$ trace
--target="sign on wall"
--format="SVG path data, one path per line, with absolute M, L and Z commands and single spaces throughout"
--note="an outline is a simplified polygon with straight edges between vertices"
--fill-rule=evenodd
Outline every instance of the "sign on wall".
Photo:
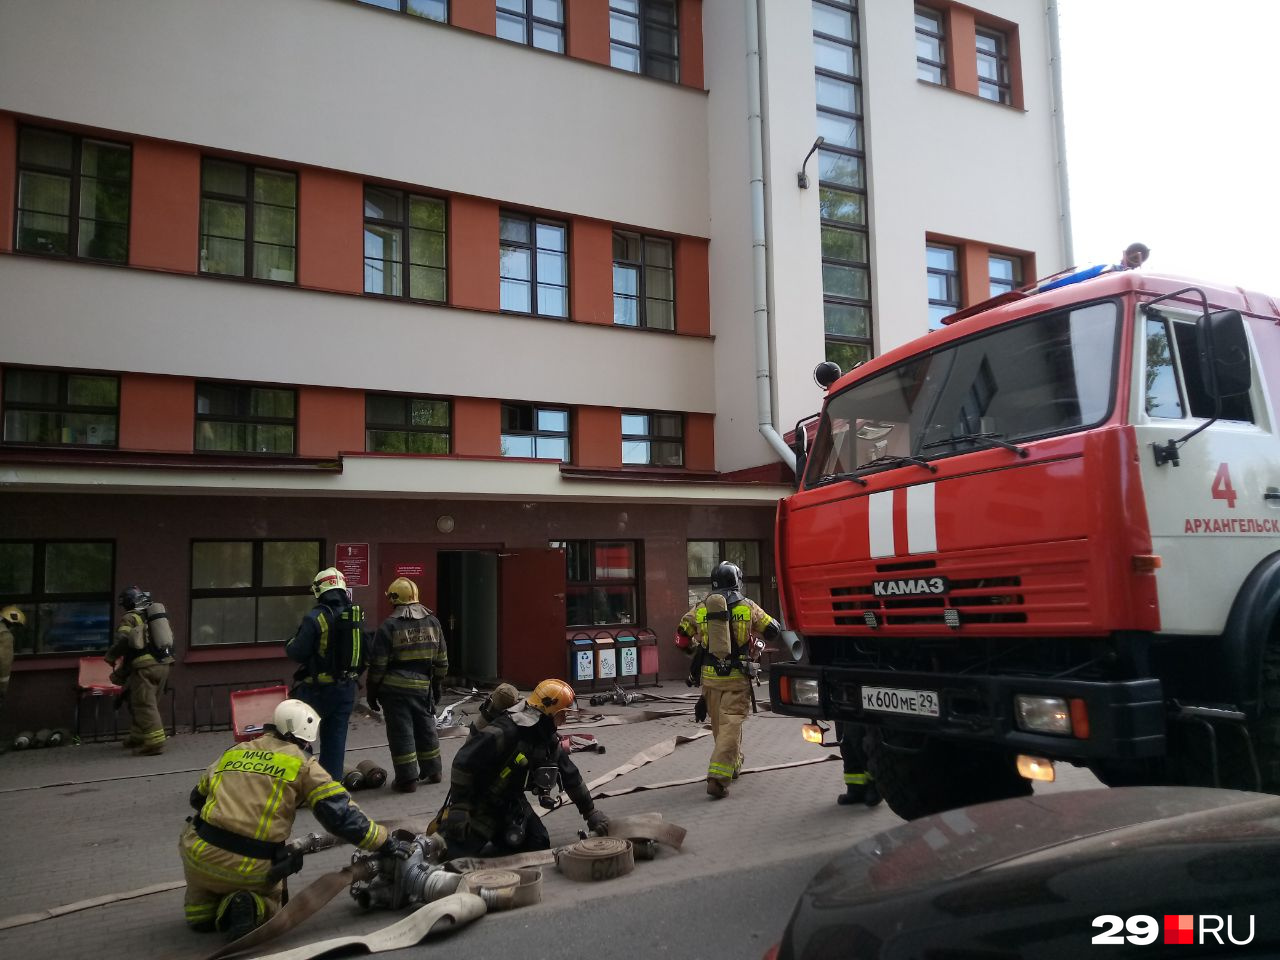
M 368 543 L 340 543 L 335 546 L 335 566 L 343 575 L 349 587 L 367 587 L 369 583 L 370 548 Z

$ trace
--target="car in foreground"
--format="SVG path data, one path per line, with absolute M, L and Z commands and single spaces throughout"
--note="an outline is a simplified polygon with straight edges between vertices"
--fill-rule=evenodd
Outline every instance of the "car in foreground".
M 1280 796 L 1209 788 L 1135 787 L 1065 792 L 1011 799 L 953 810 L 909 822 L 859 842 L 824 866 L 803 891 L 782 937 L 765 955 L 766 960 L 991 960 L 1132 956 L 1149 957 L 1280 957 Z

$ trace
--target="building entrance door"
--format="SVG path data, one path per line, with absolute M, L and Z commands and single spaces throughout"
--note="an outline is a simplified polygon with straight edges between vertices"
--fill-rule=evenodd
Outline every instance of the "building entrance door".
M 451 675 L 469 682 L 498 679 L 498 552 L 493 550 L 439 551 L 436 555 L 436 614 L 442 625 L 448 644 Z

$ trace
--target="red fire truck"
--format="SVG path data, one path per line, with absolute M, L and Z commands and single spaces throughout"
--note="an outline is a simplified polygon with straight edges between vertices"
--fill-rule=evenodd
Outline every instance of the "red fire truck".
M 1036 291 L 1016 291 L 956 315 L 943 327 L 843 374 L 830 369 L 815 432 L 796 427 L 798 490 L 778 505 L 776 549 L 784 615 L 795 635 L 797 663 L 774 664 L 769 678 L 775 712 L 865 725 L 870 767 L 890 808 L 905 818 L 1031 792 L 1029 777 L 1051 778 L 1054 760 L 1089 767 L 1105 784 L 1212 784 L 1280 790 L 1280 301 L 1245 290 L 1129 271 Z

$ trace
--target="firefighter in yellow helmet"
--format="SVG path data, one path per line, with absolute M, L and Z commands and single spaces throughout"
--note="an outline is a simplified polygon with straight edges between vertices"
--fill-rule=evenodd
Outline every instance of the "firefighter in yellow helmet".
M 119 605 L 126 611 L 116 629 L 114 640 L 103 659 L 114 668 L 112 677 L 125 688 L 132 720 L 130 731 L 123 741 L 125 748 L 133 747 L 135 755 L 158 755 L 164 751 L 166 739 L 165 728 L 159 708 L 159 698 L 167 684 L 172 662 L 172 633 L 167 628 L 167 615 L 164 620 L 165 643 L 159 642 L 159 636 L 148 612 L 153 604 L 151 593 L 130 585 L 119 594 Z
M 714 737 L 714 746 L 708 768 L 706 791 L 714 799 L 726 797 L 730 782 L 737 777 L 743 761 L 741 749 L 743 724 L 746 720 L 753 679 L 758 668 L 754 655 L 763 644 L 753 643 L 755 635 L 770 641 L 781 633 L 777 624 L 758 604 L 743 595 L 741 572 L 736 565 L 724 561 L 713 570 L 711 581 L 712 591 L 683 617 L 677 627 L 677 644 L 693 656 L 697 672 L 691 671 L 691 682 L 700 682 Z
M 179 849 L 187 884 L 184 905 L 186 921 L 191 928 L 204 933 L 216 929 L 236 939 L 267 920 L 280 909 L 285 877 L 301 868 L 301 860 L 284 847 L 292 830 L 297 809 L 306 804 L 324 829 L 359 848 L 406 857 L 409 847 L 363 813 L 338 781 L 333 780 L 310 752 L 321 727 L 319 715 L 301 700 L 284 700 L 275 710 L 261 737 L 234 746 L 208 767 L 189 798 L 197 811 L 181 834 Z
M 441 813 L 440 831 L 447 842 L 447 858 L 479 855 L 492 846 L 493 856 L 550 848 L 549 834 L 525 796 L 527 790 L 536 794 L 542 806 L 552 806 L 561 787 L 575 804 L 591 831 L 602 834 L 608 829 L 608 818 L 597 810 L 577 768 L 561 745 L 558 731 L 575 699 L 571 686 L 561 679 L 547 679 L 538 684 L 529 697 L 493 719 L 488 725 L 472 734 L 455 756 L 451 769 L 450 794 Z
M 420 603 L 417 584 L 401 576 L 391 583 L 386 594 L 394 607 L 392 615 L 383 622 L 375 634 L 367 682 L 367 700 L 372 709 L 385 711 L 387 737 L 395 773 L 393 787 L 402 792 L 414 792 L 417 782 L 439 783 L 442 778 L 442 765 L 434 709 L 440 698 L 444 679 L 449 669 L 447 650 L 440 623 L 430 610 Z
M 26 616 L 17 605 L 8 605 L 0 609 L 0 708 L 2 710 L 7 698 L 14 652 L 14 638 L 9 625 L 26 625 Z

